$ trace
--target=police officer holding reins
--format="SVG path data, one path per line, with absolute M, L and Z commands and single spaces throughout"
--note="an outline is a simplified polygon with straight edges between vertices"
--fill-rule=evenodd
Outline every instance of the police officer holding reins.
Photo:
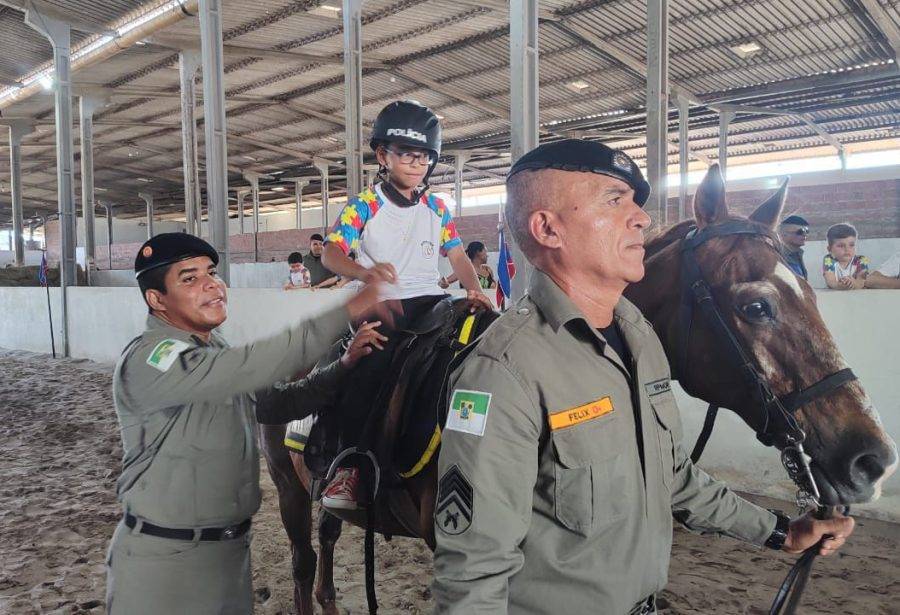
M 534 270 L 527 295 L 493 324 L 452 377 L 449 413 L 442 436 L 435 520 L 436 537 L 434 594 L 439 614 L 579 614 L 618 615 L 655 613 L 655 595 L 666 585 L 672 538 L 672 516 L 692 530 L 720 534 L 794 553 L 816 544 L 827 533 L 834 537 L 823 542 L 822 554 L 833 553 L 853 530 L 852 518 L 817 521 L 808 516 L 791 521 L 746 501 L 693 465 L 682 448 L 682 430 L 665 353 L 652 327 L 622 294 L 627 285 L 643 278 L 644 232 L 651 220 L 643 208 L 651 190 L 635 163 L 624 153 L 594 142 L 567 140 L 538 147 L 515 162 L 507 179 L 506 223 Z
M 218 254 L 206 241 L 184 233 L 168 233 L 155 236 L 142 246 L 135 260 L 135 273 L 149 312 L 145 331 L 127 345 L 114 371 L 113 394 L 122 434 L 124 461 L 117 489 L 125 514 L 116 529 L 108 553 L 107 609 L 109 613 L 127 615 L 154 614 L 249 614 L 253 611 L 249 546 L 251 518 L 260 505 L 258 444 L 252 392 L 309 370 L 346 330 L 348 320 L 354 321 L 372 309 L 378 298 L 378 287 L 368 287 L 345 304 L 330 309 L 310 320 L 297 322 L 282 334 L 232 349 L 215 329 L 226 320 L 227 288 L 217 274 Z

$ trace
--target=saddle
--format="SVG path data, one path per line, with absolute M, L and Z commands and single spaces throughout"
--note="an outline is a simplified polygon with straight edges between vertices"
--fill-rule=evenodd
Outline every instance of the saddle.
M 378 526 L 394 526 L 395 534 L 419 537 L 417 507 L 406 494 L 400 495 L 402 480 L 417 476 L 429 463 L 440 445 L 440 434 L 447 407 L 447 381 L 450 373 L 474 345 L 475 338 L 498 314 L 487 311 L 469 313 L 470 303 L 463 298 L 446 298 L 409 325 L 391 334 L 402 338 L 397 346 L 386 374 L 367 373 L 365 364 L 358 366 L 356 378 L 374 378 L 382 381 L 359 448 L 370 452 L 377 465 L 376 473 L 381 477 L 376 501 Z M 309 435 L 303 460 L 322 485 L 328 477 L 328 471 L 339 454 L 339 427 L 333 413 L 322 412 Z M 334 513 L 351 522 L 360 522 L 364 513 L 357 519 L 358 511 L 342 511 Z

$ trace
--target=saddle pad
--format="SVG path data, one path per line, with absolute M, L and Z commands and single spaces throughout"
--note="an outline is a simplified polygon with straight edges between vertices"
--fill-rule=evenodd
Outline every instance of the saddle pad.
M 284 440 L 284 445 L 290 449 L 302 453 L 305 449 L 312 428 L 316 421 L 316 415 L 310 415 L 303 419 L 291 421 L 287 426 L 286 433 Z
M 444 401 L 443 390 L 451 369 L 453 358 L 458 354 L 460 346 L 466 346 L 473 340 L 479 314 L 468 314 L 453 332 L 455 340 L 460 344 L 455 348 L 448 346 L 441 346 L 439 351 L 429 353 L 417 367 L 418 374 L 427 374 L 425 378 L 413 379 L 419 382 L 410 382 L 411 387 L 404 404 L 407 422 L 398 442 L 394 462 L 401 478 L 409 478 L 417 474 L 429 463 L 440 444 L 441 426 L 439 419 Z M 434 340 L 420 340 L 430 344 Z

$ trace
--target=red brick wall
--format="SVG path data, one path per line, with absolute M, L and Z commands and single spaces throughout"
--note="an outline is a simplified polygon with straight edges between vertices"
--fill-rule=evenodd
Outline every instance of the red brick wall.
M 874 238 L 900 237 L 900 179 L 862 182 L 856 182 L 789 188 L 785 212 L 799 214 L 810 223 L 810 240 L 825 240 L 826 231 L 831 225 L 842 222 L 850 222 L 858 229 L 861 239 Z M 729 210 L 740 215 L 748 215 L 762 202 L 774 192 L 774 188 L 769 190 L 750 190 L 728 193 Z M 677 220 L 678 199 L 668 199 L 668 220 Z
M 834 223 L 849 221 L 858 228 L 861 238 L 900 237 L 900 179 L 798 187 L 789 190 L 786 211 L 790 213 L 797 212 L 808 220 L 811 226 L 811 240 L 824 239 L 827 228 Z M 259 233 L 259 262 L 285 261 L 291 251 L 306 252 L 310 235 L 319 231 L 314 229 L 296 229 Z M 456 221 L 458 230 L 464 242 L 482 241 L 489 251 L 498 251 L 497 214 L 462 216 Z M 735 213 L 747 215 L 775 190 L 747 190 L 728 193 L 729 208 Z M 253 234 L 244 234 L 229 237 L 232 262 L 253 262 Z M 134 257 L 141 243 L 113 244 L 113 269 L 127 269 L 133 267 Z M 54 263 L 58 261 L 59 241 L 56 221 L 48 223 L 48 259 Z M 106 245 L 96 247 L 98 268 L 107 269 Z M 677 220 L 678 198 L 668 201 L 669 220 Z

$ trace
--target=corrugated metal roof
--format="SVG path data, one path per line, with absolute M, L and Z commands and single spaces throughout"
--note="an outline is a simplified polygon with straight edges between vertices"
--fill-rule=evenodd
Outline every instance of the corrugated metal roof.
M 890 137 L 900 132 L 900 79 L 886 38 L 873 31 L 873 23 L 844 0 L 671 0 L 670 5 L 670 79 L 708 102 L 737 97 L 747 104 L 811 113 L 816 121 L 846 143 Z M 543 21 L 540 30 L 541 122 L 547 135 L 634 134 L 616 141 L 639 159 L 644 156 L 645 79 L 614 57 L 623 54 L 643 65 L 646 54 L 646 3 L 638 0 L 541 0 L 541 11 L 555 12 L 557 21 Z M 507 11 L 487 8 L 468 0 L 367 0 L 363 12 L 363 54 L 503 108 L 509 105 L 509 41 Z M 105 197 L 138 206 L 134 177 L 157 174 L 152 188 L 161 192 L 163 205 L 180 202 L 180 108 L 177 51 L 152 44 L 133 48 L 75 74 L 77 82 L 110 86 L 128 95 L 96 115 L 97 185 L 108 189 Z M 229 133 L 298 151 L 341 159 L 344 134 L 342 127 L 276 103 L 286 100 L 340 117 L 344 106 L 343 68 L 340 63 L 227 56 L 225 77 Z M 340 13 L 317 8 L 325 0 L 224 0 L 223 28 L 227 45 L 342 56 Z M 363 120 L 370 123 L 387 101 L 414 96 L 443 116 L 445 142 L 452 147 L 480 146 L 502 151 L 509 141 L 507 120 L 494 112 L 384 70 L 365 69 L 363 80 Z M 728 135 L 730 156 L 825 144 L 824 139 L 795 117 L 741 115 Z M 37 96 L 6 109 L 3 115 L 30 115 L 47 124 L 27 141 L 31 158 L 23 163 L 30 182 L 25 198 L 55 199 L 51 96 Z M 0 7 L 0 83 L 26 74 L 51 58 L 47 41 L 23 24 L 21 13 Z M 315 175 L 304 160 L 233 139 L 229 144 L 229 164 L 235 168 Z M 141 9 L 140 0 L 53 0 L 55 6 L 100 24 L 113 24 Z M 718 146 L 718 115 L 704 106 L 691 112 L 691 148 L 715 158 Z M 187 17 L 162 34 L 198 40 L 198 19 Z M 793 90 L 785 85 L 813 75 L 834 76 L 830 83 Z M 586 31 L 610 47 L 596 50 L 565 29 L 570 25 Z M 508 158 L 474 160 L 473 166 L 502 172 Z M 753 40 L 762 50 L 741 59 L 731 47 Z M 900 25 L 900 1 L 881 0 L 886 14 Z M 466 177 L 475 183 L 494 183 L 498 180 L 469 170 Z M 878 76 L 865 84 L 855 78 L 866 71 Z M 677 137 L 677 116 L 670 115 L 670 131 Z M 677 158 L 677 142 L 672 140 L 669 162 Z M 0 175 L 9 165 L 0 155 Z M 75 32 L 75 41 L 91 36 Z M 841 85 L 842 75 L 854 82 Z

